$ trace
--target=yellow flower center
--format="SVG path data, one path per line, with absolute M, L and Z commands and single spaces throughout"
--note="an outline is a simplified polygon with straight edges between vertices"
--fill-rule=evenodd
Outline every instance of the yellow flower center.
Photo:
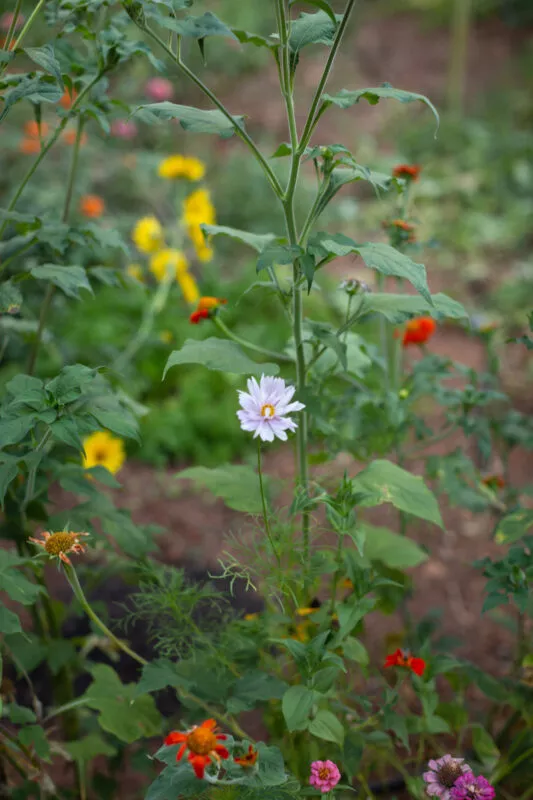
M 274 416 L 275 414 L 275 407 L 271 404 L 267 403 L 262 406 L 261 409 L 260 413 L 262 417 L 266 417 L 269 418 Z
M 209 729 L 199 727 L 192 730 L 187 737 L 187 746 L 190 751 L 198 755 L 208 755 L 217 745 L 216 735 Z
M 49 555 L 56 556 L 60 555 L 62 553 L 68 553 L 74 545 L 79 541 L 76 533 L 62 532 L 58 532 L 52 534 L 47 540 L 43 547 Z
M 323 780 L 327 780 L 330 776 L 330 772 L 329 768 L 325 767 L 324 767 L 319 770 L 319 778 Z

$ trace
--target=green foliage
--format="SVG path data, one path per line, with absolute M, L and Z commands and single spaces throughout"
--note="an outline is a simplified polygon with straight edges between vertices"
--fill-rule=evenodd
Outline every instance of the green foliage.
M 233 374 L 276 375 L 279 371 L 279 367 L 275 364 L 269 363 L 257 364 L 248 357 L 239 346 L 232 342 L 212 337 L 201 341 L 193 340 L 186 340 L 180 351 L 174 351 L 169 357 L 164 372 L 164 377 L 172 366 L 184 364 L 201 364 L 211 370 L 229 372 Z
M 202 467 L 193 467 L 180 472 L 177 477 L 194 481 L 197 486 L 207 489 L 217 497 L 221 497 L 229 508 L 252 514 L 259 514 L 262 510 L 261 495 L 259 489 L 257 473 L 251 467 L 232 465 L 227 464 L 214 469 L 209 469 Z

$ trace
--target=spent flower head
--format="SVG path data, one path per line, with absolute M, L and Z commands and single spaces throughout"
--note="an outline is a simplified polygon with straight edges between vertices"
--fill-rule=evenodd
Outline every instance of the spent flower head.
M 369 293 L 371 290 L 367 283 L 363 281 L 356 279 L 344 279 L 339 285 L 339 289 L 345 292 L 350 297 L 360 294 Z
M 338 784 L 341 778 L 341 774 L 336 764 L 330 760 L 324 761 L 316 761 L 311 763 L 311 774 L 308 782 L 323 793 L 328 793 Z
M 297 423 L 288 415 L 304 409 L 305 405 L 297 401 L 291 403 L 296 387 L 289 385 L 287 386 L 282 378 L 269 377 L 262 375 L 259 385 L 254 377 L 248 379 L 247 385 L 249 392 L 238 391 L 241 408 L 237 413 L 242 429 L 254 433 L 254 438 L 259 436 L 261 440 L 271 442 L 277 437 L 282 440 L 287 440 L 287 430 L 294 431 L 297 427 Z
M 430 797 L 437 797 L 441 800 L 451 800 L 451 796 L 450 792 L 459 777 L 466 773 L 470 773 L 470 767 L 465 762 L 463 758 L 456 758 L 447 754 L 438 759 L 431 759 L 428 763 L 428 771 L 423 774 L 423 778 L 426 784 L 426 794 Z
M 72 553 L 80 554 L 85 552 L 86 548 L 79 540 L 79 538 L 89 536 L 89 533 L 83 532 L 77 532 L 62 531 L 58 532 L 43 532 L 40 539 L 34 538 L 29 538 L 29 541 L 38 546 L 43 548 L 50 557 L 56 557 L 70 566 L 71 562 L 67 554 Z

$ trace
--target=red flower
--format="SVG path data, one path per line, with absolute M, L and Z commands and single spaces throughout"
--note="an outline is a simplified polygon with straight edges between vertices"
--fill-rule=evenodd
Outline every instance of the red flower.
M 176 744 L 181 744 L 176 756 L 177 761 L 181 760 L 186 750 L 189 750 L 188 759 L 192 766 L 197 777 L 203 779 L 206 766 L 212 762 L 212 758 L 218 761 L 229 758 L 229 751 L 218 741 L 226 741 L 227 735 L 217 733 L 217 722 L 213 719 L 208 719 L 186 732 L 173 731 L 165 738 L 165 745 L 170 746 Z
M 422 658 L 413 657 L 409 653 L 398 648 L 394 653 L 387 656 L 384 665 L 385 668 L 390 667 L 404 667 L 409 669 L 417 675 L 422 676 L 425 670 L 426 664 Z
M 406 347 L 412 344 L 422 345 L 426 343 L 433 335 L 436 329 L 436 322 L 430 317 L 420 317 L 420 318 L 409 321 L 406 326 L 403 337 L 403 346 Z
M 482 480 L 482 484 L 493 490 L 505 488 L 506 483 L 503 477 L 499 475 L 488 475 Z
M 422 168 L 418 165 L 401 164 L 394 167 L 392 174 L 394 178 L 403 178 L 409 180 L 417 181 Z
M 245 768 L 253 767 L 256 763 L 258 756 L 258 751 L 254 749 L 252 745 L 249 745 L 247 753 L 240 757 L 235 757 L 234 762 Z
M 195 311 L 190 315 L 189 320 L 191 324 L 199 324 L 202 319 L 209 319 L 210 314 L 208 309 L 200 309 Z

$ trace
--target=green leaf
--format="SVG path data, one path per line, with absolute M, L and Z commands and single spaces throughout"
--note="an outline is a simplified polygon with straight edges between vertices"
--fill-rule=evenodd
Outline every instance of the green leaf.
M 287 688 L 287 684 L 276 677 L 259 671 L 252 671 L 241 678 L 234 684 L 232 691 L 232 695 L 229 699 L 227 705 L 228 711 L 232 714 L 237 714 L 243 711 L 248 711 L 253 709 L 261 702 L 265 702 L 274 699 L 280 699 L 283 695 Z
M 224 138 L 231 137 L 235 132 L 235 126 L 244 129 L 244 116 L 232 116 L 233 124 L 220 110 L 205 110 L 176 104 L 166 101 L 140 106 L 135 112 L 144 122 L 153 122 L 155 118 L 164 120 L 173 119 L 178 119 L 182 128 L 191 132 L 216 134 Z
M 174 800 L 179 797 L 198 797 L 205 789 L 208 785 L 206 781 L 198 779 L 189 765 L 186 761 L 177 766 L 168 766 L 149 787 L 144 800 Z
M 238 29 L 233 28 L 232 31 L 240 43 L 245 44 L 254 44 L 256 47 L 267 48 L 273 51 L 279 48 L 279 42 L 264 36 Z
M 283 756 L 279 748 L 272 746 L 268 746 L 262 742 L 257 743 L 258 756 L 257 769 L 257 775 L 252 778 L 249 785 L 257 785 L 263 787 L 268 787 L 279 786 L 286 783 L 287 779 L 287 775 L 285 769 Z M 278 793 L 271 790 L 269 792 L 269 798 L 276 798 Z
M 203 224 L 201 227 L 207 235 L 217 236 L 218 235 L 224 235 L 248 245 L 260 253 L 273 241 L 278 237 L 274 234 L 255 234 L 224 226 Z
M 25 746 L 33 748 L 37 756 L 41 759 L 50 763 L 51 762 L 50 753 L 50 748 L 44 729 L 39 725 L 31 725 L 21 729 L 18 735 L 20 743 Z
M 318 738 L 335 743 L 342 747 L 344 740 L 344 729 L 342 724 L 336 716 L 328 710 L 320 709 L 314 718 L 310 723 L 308 727 L 309 732 Z
M 300 685 L 296 685 L 289 688 L 282 698 L 282 711 L 289 731 L 304 730 L 309 726 L 309 714 L 316 700 L 316 693 Z
M 84 289 L 92 294 L 93 291 L 89 282 L 84 268 L 80 266 L 63 266 L 51 264 L 47 264 L 30 269 L 30 274 L 38 280 L 44 280 L 50 282 L 62 290 L 68 296 L 78 299 L 80 299 L 79 290 Z
M 533 525 L 533 510 L 521 508 L 514 511 L 500 519 L 496 528 L 495 535 L 495 541 L 499 544 L 510 544 L 524 537 L 529 531 Z
M 390 503 L 400 510 L 426 520 L 443 528 L 443 524 L 437 502 L 433 494 L 427 487 L 421 477 L 413 475 L 392 462 L 380 459 L 373 462 L 356 476 L 352 480 L 352 487 L 353 491 L 362 495 L 361 506 L 366 507 L 371 507 L 385 503 Z
M 339 624 L 339 631 L 335 638 L 336 645 L 341 643 L 354 629 L 364 617 L 374 609 L 376 602 L 375 598 L 365 597 L 360 599 L 356 598 L 352 598 L 347 602 L 340 604 L 337 609 Z
M 376 105 L 380 99 L 395 99 L 402 103 L 407 103 L 419 101 L 425 104 L 433 113 L 436 119 L 438 128 L 440 122 L 438 113 L 435 107 L 428 98 L 423 95 L 403 90 L 393 88 L 390 84 L 385 83 L 381 86 L 376 88 L 368 88 L 352 91 L 343 89 L 336 95 L 324 94 L 322 98 L 323 106 L 326 107 L 333 104 L 343 109 L 346 109 L 358 103 L 360 99 L 365 99 L 372 105 Z
M 131 743 L 139 739 L 159 735 L 161 731 L 161 718 L 152 697 L 148 695 L 137 696 L 136 684 L 122 684 L 116 672 L 109 666 L 100 664 L 95 666 L 90 670 L 93 677 L 93 682 L 89 687 L 83 697 L 87 700 L 87 705 L 100 712 L 98 720 L 102 729 L 114 735 L 123 742 Z
M 117 753 L 116 749 L 107 742 L 98 734 L 89 734 L 76 741 L 63 743 L 63 747 L 71 756 L 76 761 L 84 763 L 88 763 L 98 756 L 103 756 L 112 757 Z
M 289 7 L 293 6 L 297 3 L 302 2 L 307 5 L 311 5 L 318 8 L 327 14 L 336 28 L 337 20 L 335 13 L 327 0 L 289 0 Z
M 9 314 L 16 314 L 20 309 L 23 300 L 22 295 L 18 287 L 10 279 L 0 285 L 0 314 L 8 313 Z
M 424 298 L 413 295 L 370 293 L 360 296 L 359 319 L 368 313 L 379 313 L 386 317 L 392 324 L 400 324 L 413 317 L 422 315 L 431 316 L 438 320 L 442 318 L 461 319 L 468 319 L 468 315 L 462 305 L 456 301 L 441 293 L 432 296 L 433 305 L 428 304 Z
M 326 693 L 332 688 L 341 670 L 340 666 L 335 665 L 333 666 L 328 666 L 321 669 L 314 673 L 313 678 L 313 688 L 320 693 Z
M 36 720 L 36 716 L 34 711 L 28 707 L 17 705 L 15 702 L 7 706 L 5 710 L 8 717 L 14 724 L 21 725 L 25 725 L 29 723 L 34 723 Z
M 18 80 L 17 84 L 3 93 L 4 105 L 0 118 L 0 122 L 6 117 L 11 107 L 22 99 L 25 99 L 37 104 L 45 102 L 50 103 L 57 103 L 61 98 L 63 94 L 63 87 L 58 85 L 56 79 L 50 76 L 40 75 L 34 77 L 27 75 L 17 76 Z
M 492 771 L 500 758 L 500 752 L 496 744 L 486 729 L 481 724 L 471 724 L 472 736 L 472 742 L 474 750 L 487 773 Z
M 405 569 L 415 567 L 427 560 L 428 555 L 416 542 L 409 538 L 393 532 L 386 528 L 374 526 L 363 521 L 357 525 L 363 529 L 366 536 L 364 554 L 370 561 L 379 561 L 393 569 Z
M 31 581 L 21 572 L 16 567 L 27 563 L 28 559 L 21 558 L 13 553 L 0 549 L 0 591 L 5 591 L 13 601 L 19 602 L 25 605 L 32 605 L 43 591 L 42 587 Z
M 352 779 L 358 773 L 363 754 L 365 747 L 365 741 L 363 736 L 356 731 L 348 730 L 344 743 L 344 764 L 350 778 Z
M 226 340 L 212 337 L 204 340 L 187 340 L 181 349 L 172 352 L 168 359 L 163 375 L 163 380 L 169 369 L 174 366 L 184 364 L 200 364 L 211 370 L 220 371 L 236 374 L 242 374 L 258 376 L 265 375 L 271 376 L 279 374 L 279 365 L 271 363 L 258 363 L 251 360 L 236 343 Z
M 331 46 L 333 42 L 337 28 L 337 21 L 333 22 L 329 14 L 322 10 L 312 14 L 302 13 L 299 18 L 292 22 L 289 44 L 291 50 L 295 55 L 304 47 L 311 44 L 319 44 Z
M 177 687 L 184 683 L 177 671 L 176 665 L 168 659 L 164 658 L 159 658 L 143 667 L 142 676 L 137 686 L 137 694 L 154 692 L 165 688 L 169 686 Z
M 202 39 L 209 36 L 220 36 L 230 38 L 235 40 L 237 38 L 230 28 L 225 25 L 216 15 L 210 12 L 206 12 L 201 16 L 188 16 L 184 19 L 177 19 L 171 16 L 163 17 L 162 15 L 158 16 L 158 23 L 164 27 L 176 33 L 180 36 L 195 39 Z
M 17 457 L 0 453 L 0 505 L 3 509 L 6 492 L 9 486 L 14 479 L 18 476 L 19 470 L 18 461 Z
M 260 514 L 262 510 L 262 505 L 258 475 L 252 467 L 243 465 L 235 465 L 227 464 L 216 468 L 198 467 L 192 467 L 184 470 L 177 474 L 178 479 L 186 479 L 194 481 L 197 486 L 207 489 L 217 497 L 221 498 L 228 507 L 238 511 L 253 514 Z
M 41 47 L 29 47 L 25 48 L 25 52 L 28 57 L 42 68 L 48 73 L 54 76 L 61 87 L 63 87 L 63 82 L 61 70 L 61 66 L 55 56 L 53 48 L 51 44 L 46 44 Z
M 284 245 L 279 244 L 268 246 L 262 251 L 257 261 L 257 272 L 275 266 L 281 266 L 291 264 L 298 258 L 304 255 L 304 250 L 297 245 Z
M 363 644 L 358 639 L 348 636 L 342 644 L 343 649 L 343 653 L 345 657 L 362 665 L 363 666 L 367 666 L 370 660 L 368 652 Z
M 53 675 L 57 675 L 63 667 L 75 658 L 77 653 L 76 648 L 71 640 L 63 639 L 57 639 L 47 643 L 47 661 Z
M 36 411 L 43 410 L 47 405 L 47 398 L 43 383 L 40 379 L 24 374 L 18 374 L 6 384 L 6 390 L 13 398 L 10 403 L 10 409 L 17 405 L 25 405 Z

